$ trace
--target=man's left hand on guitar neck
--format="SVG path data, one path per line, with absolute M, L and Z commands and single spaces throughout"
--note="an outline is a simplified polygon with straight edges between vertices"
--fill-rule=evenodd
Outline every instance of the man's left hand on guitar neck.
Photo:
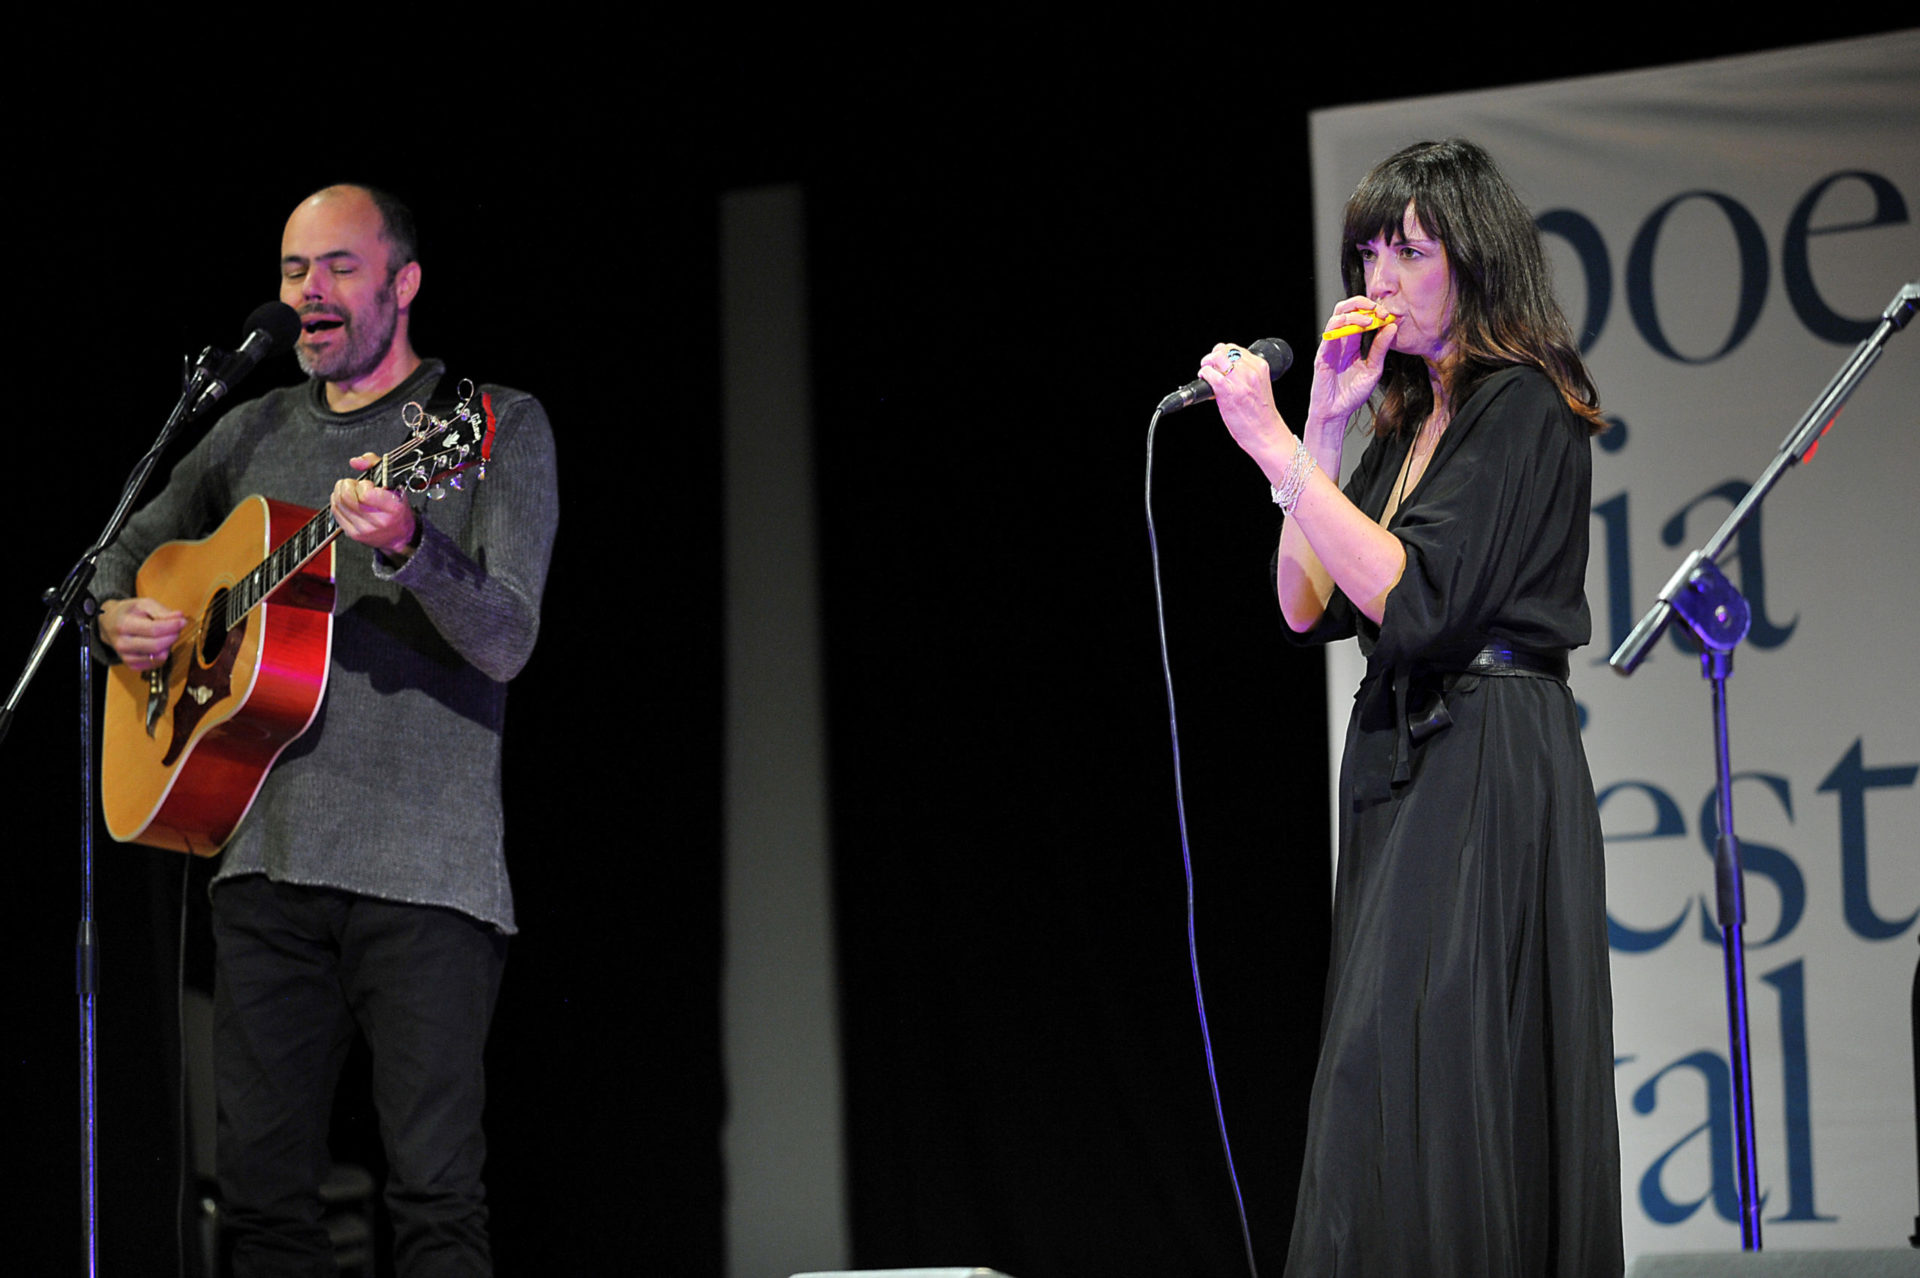
M 371 547 L 395 564 L 407 562 L 417 545 L 418 528 L 416 518 L 403 493 L 381 487 L 366 478 L 337 481 L 331 500 L 332 513 L 344 536 Z M 349 464 L 357 471 L 365 471 L 382 461 L 378 454 L 368 453 L 351 459 Z

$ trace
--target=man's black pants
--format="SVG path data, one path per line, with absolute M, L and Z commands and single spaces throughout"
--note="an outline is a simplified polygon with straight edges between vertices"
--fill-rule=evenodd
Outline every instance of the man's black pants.
M 331 1166 L 327 1140 L 334 1088 L 355 1031 L 365 1034 L 372 1056 L 372 1090 L 390 1170 L 385 1196 L 395 1235 L 395 1270 L 406 1278 L 491 1274 L 482 1173 L 485 1156 L 483 1050 L 504 964 L 507 938 L 455 910 L 391 902 L 251 875 L 217 883 L 212 894 L 216 958 L 214 1046 L 218 1113 L 217 1172 L 234 1246 L 235 1275 L 335 1275 L 317 1189 Z

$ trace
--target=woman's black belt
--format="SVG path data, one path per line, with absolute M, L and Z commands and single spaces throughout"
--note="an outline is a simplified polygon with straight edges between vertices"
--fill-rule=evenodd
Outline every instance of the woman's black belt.
M 1567 650 L 1533 650 L 1506 645 L 1487 645 L 1456 673 L 1499 676 L 1538 676 L 1551 678 L 1564 683 L 1569 679 L 1570 666 Z
M 1459 670 L 1429 672 L 1438 676 L 1437 682 L 1424 684 L 1424 692 L 1416 692 L 1409 681 L 1409 690 L 1403 696 L 1398 719 L 1406 725 L 1406 743 L 1396 746 L 1395 780 L 1404 780 L 1411 774 L 1405 747 L 1422 742 L 1453 723 L 1445 692 L 1454 687 L 1453 679 L 1462 676 L 1510 676 L 1547 678 L 1566 684 L 1570 670 L 1567 650 L 1533 650 L 1505 645 L 1488 645 Z

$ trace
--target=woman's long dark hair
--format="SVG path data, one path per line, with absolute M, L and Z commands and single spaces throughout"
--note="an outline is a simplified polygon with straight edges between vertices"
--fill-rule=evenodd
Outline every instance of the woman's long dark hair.
M 1349 296 L 1365 292 L 1365 270 L 1358 247 L 1377 237 L 1404 238 L 1406 214 L 1411 207 L 1428 236 L 1445 246 L 1454 294 L 1447 338 L 1452 350 L 1439 369 L 1449 404 L 1458 407 L 1485 377 L 1500 368 L 1519 364 L 1537 367 L 1548 376 L 1568 404 L 1596 433 L 1604 428 L 1595 387 L 1553 293 L 1538 229 L 1484 148 L 1461 139 L 1413 144 L 1376 165 L 1363 179 L 1345 206 L 1341 268 Z M 1433 393 L 1424 360 L 1395 351 L 1388 356 L 1375 411 L 1374 430 L 1389 437 L 1419 425 L 1433 409 Z

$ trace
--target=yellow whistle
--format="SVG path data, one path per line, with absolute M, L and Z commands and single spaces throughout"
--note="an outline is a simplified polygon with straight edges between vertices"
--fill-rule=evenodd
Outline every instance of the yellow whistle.
M 1396 317 L 1387 313 L 1373 312 L 1367 322 L 1345 325 L 1328 330 L 1322 334 L 1322 340 L 1329 340 L 1377 330 L 1394 321 Z

